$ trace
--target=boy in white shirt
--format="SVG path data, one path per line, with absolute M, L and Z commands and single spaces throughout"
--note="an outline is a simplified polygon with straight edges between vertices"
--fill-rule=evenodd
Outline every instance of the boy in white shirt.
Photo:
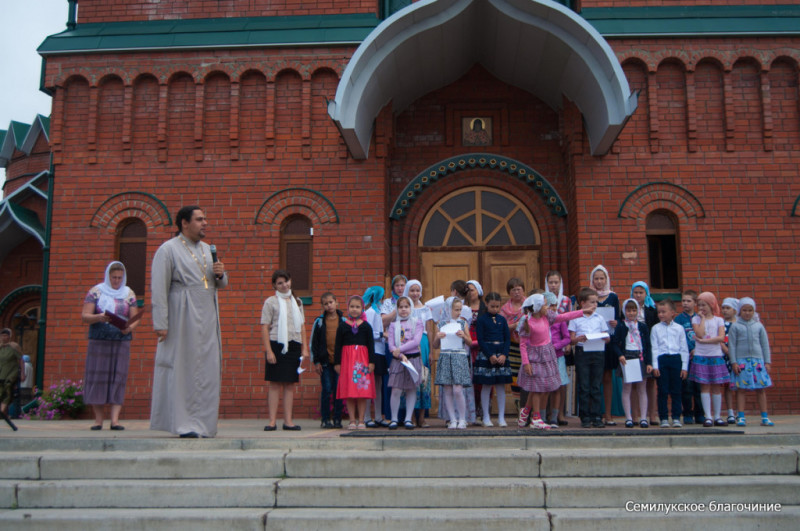
M 660 428 L 669 427 L 667 398 L 671 396 L 673 427 L 681 428 L 680 418 L 682 411 L 681 397 L 682 393 L 682 380 L 686 379 L 688 373 L 689 355 L 685 331 L 681 325 L 674 322 L 675 312 L 675 305 L 669 298 L 659 302 L 657 308 L 660 322 L 652 327 L 651 334 L 652 360 L 652 373 L 658 380 L 658 406 L 660 422 Z
M 570 321 L 568 327 L 572 345 L 577 345 L 575 349 L 575 367 L 578 384 L 578 404 L 582 427 L 587 428 L 591 427 L 600 428 L 605 427 L 601 417 L 602 383 L 605 359 L 604 346 L 611 340 L 608 335 L 601 341 L 587 342 L 587 334 L 608 332 L 608 325 L 604 318 L 595 312 L 598 302 L 598 297 L 596 291 L 590 288 L 583 288 L 578 295 L 578 303 L 585 314 L 581 317 Z

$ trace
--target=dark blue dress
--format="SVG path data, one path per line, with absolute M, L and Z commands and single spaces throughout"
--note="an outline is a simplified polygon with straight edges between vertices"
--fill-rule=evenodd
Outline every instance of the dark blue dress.
M 510 344 L 510 332 L 507 321 L 501 314 L 493 314 L 486 312 L 479 316 L 476 325 L 476 330 L 479 347 L 479 352 L 474 365 L 473 374 L 473 383 L 480 385 L 508 384 L 512 382 L 512 373 L 508 357 Z M 489 359 L 494 355 L 505 355 L 506 359 L 503 365 L 492 364 Z

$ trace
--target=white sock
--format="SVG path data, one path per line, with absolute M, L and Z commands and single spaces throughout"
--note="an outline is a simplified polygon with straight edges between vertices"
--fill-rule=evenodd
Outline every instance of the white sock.
M 506 394 L 505 389 L 505 385 L 499 384 L 495 385 L 496 397 L 498 409 L 498 421 L 505 423 L 505 398 Z
M 400 407 L 400 400 L 402 392 L 402 389 L 397 388 L 393 388 L 390 398 L 390 404 L 392 419 L 392 421 L 397 422 L 398 420 L 398 414 Z
M 734 410 L 729 408 L 728 411 L 728 416 L 731 417 L 735 417 Z
M 714 420 L 719 419 L 721 410 L 722 394 L 713 394 L 712 397 Z
M 701 400 L 705 416 L 707 420 L 713 420 L 713 417 L 711 415 L 711 397 L 710 393 L 705 393 L 701 392 Z
M 454 408 L 454 394 L 452 385 L 443 386 L 444 390 L 443 398 L 444 402 L 444 406 L 448 416 L 448 420 L 452 422 L 458 420 Z
M 406 405 L 406 417 L 405 421 L 410 422 L 414 412 L 414 408 L 416 401 L 416 389 L 411 390 L 406 390 L 406 395 L 405 399 Z
M 484 385 L 481 390 L 481 404 L 483 412 L 483 418 L 484 422 L 490 419 L 491 391 L 492 385 Z
M 455 404 L 455 409 L 458 422 L 459 421 L 466 421 L 466 399 L 464 394 L 464 390 L 463 386 L 457 385 L 452 386 L 452 392 Z

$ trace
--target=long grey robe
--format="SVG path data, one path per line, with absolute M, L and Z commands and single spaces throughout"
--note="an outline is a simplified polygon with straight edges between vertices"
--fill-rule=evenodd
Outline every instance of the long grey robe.
M 151 277 L 152 317 L 155 330 L 167 329 L 168 333 L 165 341 L 157 344 L 151 410 L 151 429 L 171 432 L 175 434 L 194 432 L 201 436 L 212 437 L 216 436 L 220 394 L 221 366 L 222 352 L 217 289 L 228 285 L 227 273 L 219 280 L 214 277 L 212 259 L 208 244 L 187 242 L 200 264 L 195 261 L 178 236 L 161 245 L 154 256 Z M 207 290 L 204 286 L 202 271 L 203 257 L 205 253 Z

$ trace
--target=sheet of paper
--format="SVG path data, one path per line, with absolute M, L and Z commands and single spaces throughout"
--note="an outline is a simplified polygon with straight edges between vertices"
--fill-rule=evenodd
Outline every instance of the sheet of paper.
M 445 319 L 449 319 L 449 316 L 444 316 L 445 308 L 445 300 L 443 296 L 439 296 L 425 302 L 425 306 L 430 307 L 434 320 L 438 322 Z
M 615 311 L 613 307 L 598 307 L 596 310 L 597 313 L 603 317 L 606 322 L 616 319 L 615 315 Z
M 601 339 L 595 339 L 593 340 L 589 340 L 583 343 L 583 348 L 585 352 L 595 352 L 604 351 L 605 347 L 605 342 Z
M 586 339 L 590 341 L 594 340 L 603 339 L 610 337 L 610 335 L 606 332 L 598 332 L 594 333 L 591 333 L 585 334 Z
M 641 382 L 642 380 L 641 363 L 637 360 L 626 360 L 626 364 L 623 366 L 621 366 L 623 371 L 623 379 L 624 383 L 632 383 Z
M 409 372 L 415 385 L 419 383 L 420 379 L 420 375 L 411 363 L 409 360 L 400 363 L 404 365 Z
M 303 368 L 302 365 L 303 360 L 302 356 L 301 356 L 297 370 L 297 374 L 301 374 L 307 370 L 308 369 Z

